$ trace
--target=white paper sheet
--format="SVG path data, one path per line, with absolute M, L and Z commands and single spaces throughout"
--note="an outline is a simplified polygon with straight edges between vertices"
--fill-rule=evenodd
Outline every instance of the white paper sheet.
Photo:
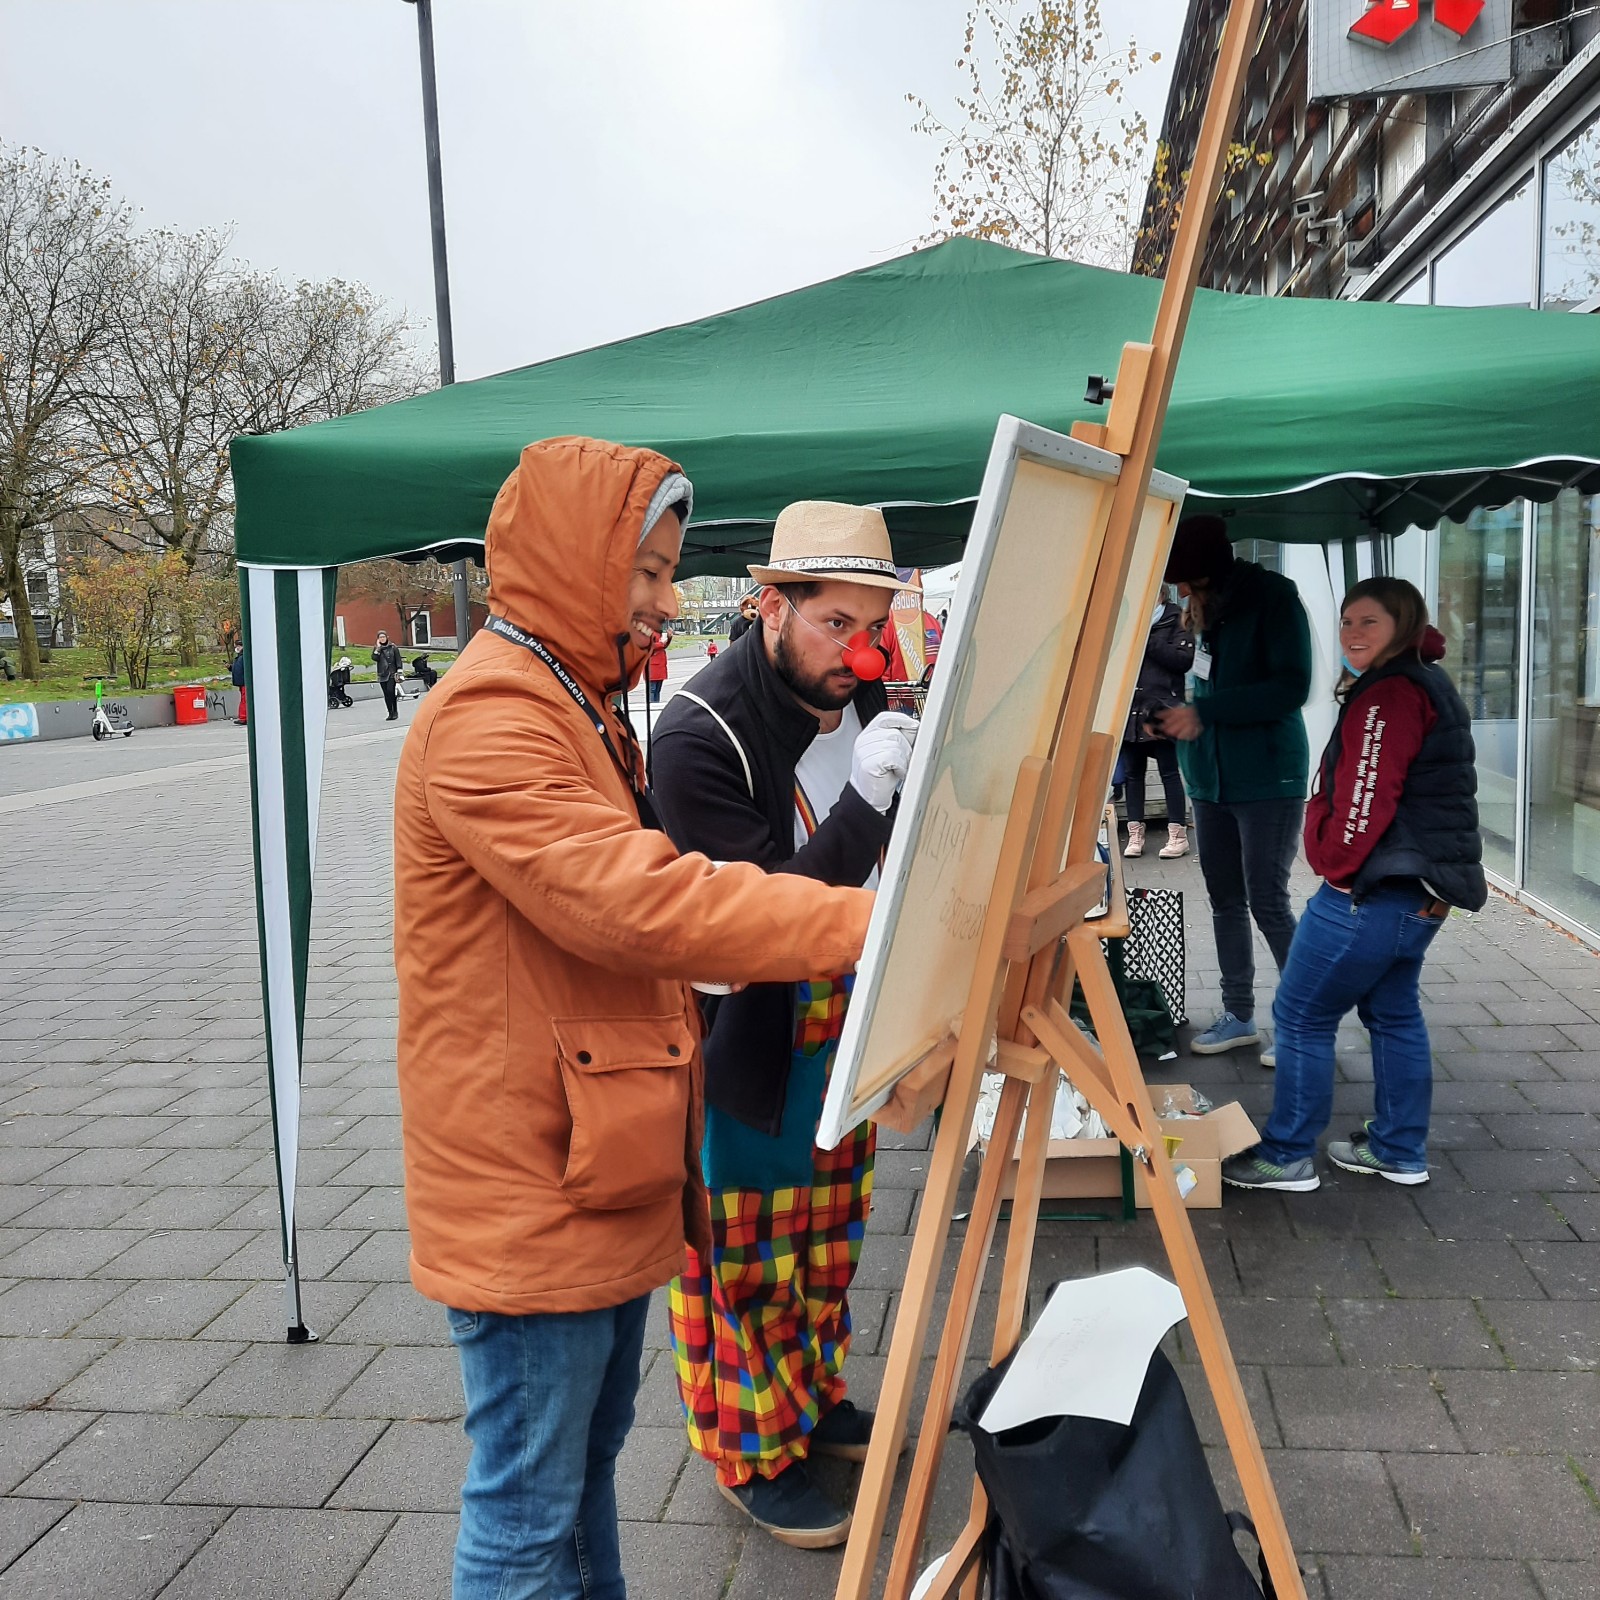
M 1166 1333 L 1187 1315 L 1181 1293 L 1174 1284 L 1141 1266 L 1059 1284 L 979 1420 L 987 1431 L 998 1432 L 1041 1418 L 1070 1415 L 1130 1423 L 1152 1354 Z

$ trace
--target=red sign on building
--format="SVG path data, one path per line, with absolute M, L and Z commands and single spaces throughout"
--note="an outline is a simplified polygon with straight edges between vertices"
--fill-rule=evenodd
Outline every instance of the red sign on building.
M 1424 0 L 1369 0 L 1369 9 L 1348 30 L 1351 39 L 1387 48 L 1398 42 L 1418 23 Z M 1435 25 L 1462 40 L 1485 10 L 1485 0 L 1431 0 Z

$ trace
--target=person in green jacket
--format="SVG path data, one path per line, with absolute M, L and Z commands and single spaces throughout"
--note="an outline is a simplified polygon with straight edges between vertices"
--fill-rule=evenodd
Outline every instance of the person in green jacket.
M 1190 1041 L 1194 1054 L 1212 1054 L 1256 1044 L 1264 1066 L 1274 1066 L 1271 1036 L 1255 1022 L 1252 916 L 1282 972 L 1297 925 L 1287 889 L 1302 827 L 1310 759 L 1301 708 L 1310 694 L 1312 663 L 1309 623 L 1293 581 L 1235 556 L 1223 518 L 1203 514 L 1179 522 L 1165 575 L 1185 599 L 1196 642 L 1192 702 L 1162 712 L 1151 724 L 1178 743 L 1180 767 L 1193 804 L 1199 859 L 1211 906 L 1224 1009 L 1214 1022 Z

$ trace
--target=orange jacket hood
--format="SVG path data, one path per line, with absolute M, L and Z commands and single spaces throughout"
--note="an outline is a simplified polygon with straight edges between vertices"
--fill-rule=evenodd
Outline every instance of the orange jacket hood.
M 620 687 L 618 645 L 629 624 L 628 593 L 635 553 L 644 534 L 646 514 L 668 475 L 682 473 L 677 464 L 656 452 L 582 437 L 562 437 L 529 444 L 497 495 L 487 524 L 486 547 L 490 609 L 541 640 L 589 689 L 607 691 Z M 628 683 L 636 682 L 646 656 L 631 640 L 625 641 Z

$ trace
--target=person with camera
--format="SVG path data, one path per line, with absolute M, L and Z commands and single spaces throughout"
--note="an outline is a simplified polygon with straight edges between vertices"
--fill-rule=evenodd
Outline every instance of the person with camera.
M 378 679 L 387 708 L 386 720 L 393 721 L 398 719 L 398 681 L 403 669 L 403 662 L 400 650 L 390 639 L 386 631 L 379 631 L 372 654 L 372 659 L 377 669 Z
M 1176 530 L 1164 577 L 1186 602 L 1186 621 L 1195 640 L 1192 700 L 1150 718 L 1158 734 L 1178 742 L 1179 766 L 1193 806 L 1199 861 L 1210 905 L 1221 980 L 1222 1013 L 1190 1040 L 1189 1050 L 1204 1056 L 1256 1045 L 1264 1068 L 1275 1064 L 1270 1034 L 1255 1021 L 1253 919 L 1282 972 L 1296 928 L 1288 887 L 1303 817 L 1310 754 L 1301 709 L 1310 693 L 1312 661 L 1309 623 L 1293 580 L 1235 556 L 1224 519 L 1205 514 L 1184 518 Z
M 453 1600 L 623 1600 L 614 1467 L 633 1417 L 650 1294 L 683 1266 L 685 1243 L 711 1248 L 700 1160 L 703 1103 L 701 1029 L 690 982 L 790 984 L 818 971 L 850 973 L 860 956 L 874 896 L 866 890 L 680 852 L 655 822 L 638 745 L 614 699 L 639 683 L 653 642 L 678 611 L 672 583 L 693 492 L 677 465 L 652 451 L 572 437 L 530 444 L 496 498 L 485 536 L 491 615 L 419 708 L 402 749 L 394 803 L 396 965 L 399 982 L 398 1061 L 412 1283 L 443 1306 L 460 1360 L 471 1444 L 455 1558 Z
M 813 1453 L 864 1461 L 874 1419 L 846 1396 L 851 1323 L 848 1297 L 870 1208 L 875 1144 L 870 1122 L 825 1151 L 815 1143 L 827 1080 L 850 992 L 851 976 L 820 965 L 804 981 L 762 984 L 707 1003 L 707 1125 L 702 1157 L 711 1200 L 712 1245 L 694 1253 L 670 1293 L 669 1329 L 691 1445 L 713 1466 L 719 1491 L 780 1542 L 805 1549 L 837 1545 L 848 1536 L 852 1514 L 818 1487 L 807 1467 Z M 668 831 L 681 848 L 758 866 L 775 883 L 799 877 L 840 885 L 874 885 L 912 749 L 915 719 L 888 711 L 881 641 L 900 580 L 880 510 L 804 501 L 779 514 L 768 563 L 749 568 L 760 589 L 755 624 L 676 695 L 658 724 L 653 751 L 655 795 Z
M 1123 773 L 1128 839 L 1124 854 L 1128 859 L 1142 857 L 1146 843 L 1145 806 L 1147 761 L 1154 760 L 1164 791 L 1168 838 L 1158 853 L 1162 859 L 1178 859 L 1188 853 L 1185 795 L 1174 741 L 1157 733 L 1150 719 L 1184 702 L 1184 679 L 1194 659 L 1194 640 L 1183 624 L 1181 608 L 1162 597 L 1156 601 L 1129 717 L 1124 734 L 1119 770 Z

